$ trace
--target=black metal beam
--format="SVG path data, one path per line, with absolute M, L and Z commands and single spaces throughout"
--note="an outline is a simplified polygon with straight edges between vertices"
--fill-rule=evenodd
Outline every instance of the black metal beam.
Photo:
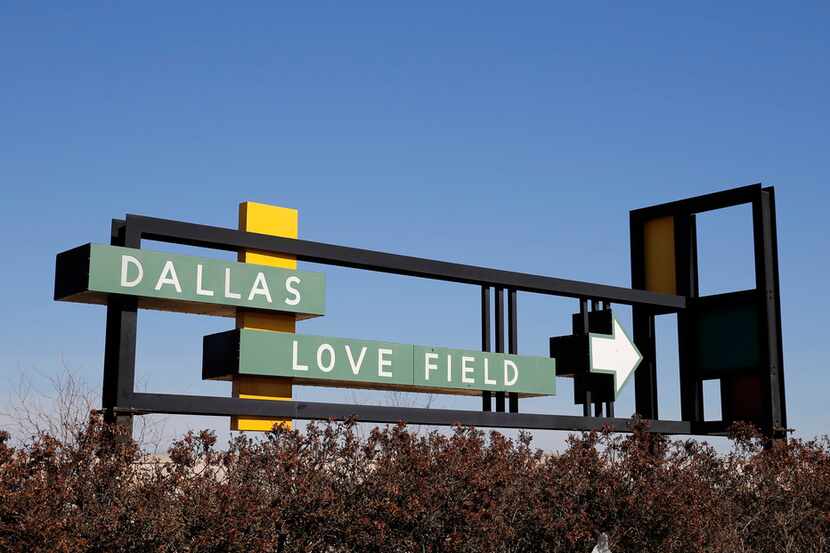
M 588 310 L 588 298 L 580 298 L 579 303 L 582 334 L 588 335 L 590 328 Z M 584 390 L 583 417 L 590 417 L 591 413 L 591 391 L 590 386 L 585 385 Z M 590 362 L 588 365 L 588 370 L 590 370 Z
M 677 315 L 679 381 L 681 402 L 681 419 L 700 422 L 704 420 L 703 383 L 697 376 L 697 360 L 692 338 L 692 323 L 687 310 Z M 698 278 L 696 214 L 684 214 L 674 215 L 675 251 L 675 259 L 676 291 L 689 298 L 699 297 Z
M 246 232 L 233 229 L 127 214 L 127 227 L 140 238 L 231 251 L 249 249 L 294 255 L 298 260 L 438 280 L 514 289 L 520 291 L 569 297 L 593 297 L 629 305 L 642 304 L 674 310 L 685 309 L 685 297 L 605 285 L 454 263 L 302 240 Z
M 262 400 L 148 393 L 133 393 L 124 406 L 123 411 L 138 414 L 145 412 L 213 416 L 241 416 L 314 420 L 343 420 L 353 417 L 362 422 L 375 423 L 395 423 L 404 421 L 410 424 L 443 425 L 459 424 L 480 427 L 560 430 L 567 431 L 585 431 L 598 430 L 606 427 L 615 432 L 630 432 L 632 420 L 621 418 L 598 418 L 566 415 L 484 412 L 476 411 L 360 405 L 295 401 L 266 401 Z M 685 435 L 694 433 L 697 428 L 688 422 L 678 421 L 647 421 L 651 432 Z
M 515 289 L 510 289 L 508 292 L 508 353 L 513 354 L 518 354 L 518 335 L 517 312 L 517 293 Z M 508 411 L 512 413 L 518 413 L 519 409 L 519 397 L 517 392 L 508 392 Z
M 102 399 L 105 419 L 126 428 L 127 433 L 131 436 L 133 423 L 132 415 L 117 415 L 116 410 L 134 391 L 137 321 L 137 301 L 135 297 L 114 295 L 108 298 L 107 304 Z M 138 247 L 139 243 L 135 239 L 135 235 L 127 234 L 124 223 L 113 219 L 111 226 L 111 245 Z
M 491 347 L 490 332 L 490 289 L 486 286 L 481 286 L 481 343 L 482 351 L 489 352 Z M 482 410 L 488 412 L 492 410 L 492 393 L 488 389 L 482 392 Z
M 504 353 L 504 290 L 500 287 L 496 287 L 494 291 L 495 297 L 495 351 L 498 353 Z M 495 412 L 505 412 L 505 391 L 497 391 L 495 394 Z
M 645 418 L 655 419 L 659 417 L 656 362 L 655 315 L 646 308 L 634 306 L 633 311 L 633 341 L 644 357 L 635 373 L 635 412 Z
M 774 302 L 772 306 L 776 315 L 776 326 L 774 334 L 777 344 L 777 356 L 778 392 L 780 396 L 780 423 L 783 428 L 787 428 L 786 398 L 784 372 L 782 323 L 780 297 L 780 281 L 776 215 L 775 198 L 775 192 L 773 187 L 766 187 L 762 190 L 767 194 L 769 215 L 769 230 L 771 234 L 770 249 L 769 253 L 772 259 L 772 263 L 774 294 Z
M 659 204 L 630 211 L 631 218 L 644 220 L 673 215 L 691 215 L 708 211 L 730 207 L 752 202 L 761 189 L 761 183 L 716 192 L 686 199 Z
M 778 311 L 780 305 L 779 292 L 777 285 L 777 251 L 773 251 L 776 243 L 773 233 L 775 226 L 774 216 L 772 212 L 772 190 L 763 190 L 753 204 L 754 237 L 756 268 L 756 288 L 763 293 L 764 324 L 759 330 L 762 341 L 766 346 L 763 351 L 764 365 L 760 374 L 764 399 L 764 421 L 768 435 L 784 436 L 784 399 L 781 387 L 782 356 L 780 352 L 779 316 Z
M 655 310 L 646 306 L 634 305 L 632 311 L 633 341 L 643 356 L 643 358 L 635 374 L 635 412 L 644 418 L 658 419 L 658 402 L 656 376 Z M 645 289 L 645 267 L 644 226 L 642 221 L 631 212 L 630 217 L 631 282 L 633 289 Z

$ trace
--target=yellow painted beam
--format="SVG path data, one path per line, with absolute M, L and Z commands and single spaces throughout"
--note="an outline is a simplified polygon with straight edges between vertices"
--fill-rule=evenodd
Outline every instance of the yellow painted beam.
M 298 238 L 298 212 L 294 209 L 252 202 L 242 202 L 239 207 L 239 229 L 244 231 L 291 238 Z M 290 400 L 292 396 L 292 383 L 290 378 L 264 377 L 248 375 L 237 375 L 233 377 L 232 397 L 266 400 Z M 237 309 L 236 327 L 286 332 L 295 332 L 296 316 L 291 313 L 276 313 L 251 310 Z M 277 255 L 264 252 L 246 250 L 239 253 L 238 261 L 243 262 L 292 269 L 297 269 L 296 259 L 292 256 Z M 291 419 L 272 419 L 257 417 L 231 417 L 231 430 L 270 431 L 276 423 L 289 429 L 292 424 Z
M 675 238 L 673 217 L 669 216 L 649 220 L 644 223 L 645 289 L 650 291 L 671 294 L 676 294 Z

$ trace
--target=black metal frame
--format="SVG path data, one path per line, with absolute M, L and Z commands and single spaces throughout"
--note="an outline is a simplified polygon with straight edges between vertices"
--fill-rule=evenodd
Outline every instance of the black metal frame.
M 704 424 L 713 433 L 724 433 L 732 423 L 724 403 L 723 420 L 704 423 L 702 378 L 692 349 L 692 321 L 699 296 L 696 224 L 695 214 L 746 204 L 752 205 L 756 289 L 726 294 L 732 296 L 755 294 L 760 298 L 763 327 L 759 331 L 759 343 L 766 345 L 761 368 L 762 415 L 759 421 L 766 435 L 780 437 L 785 433 L 786 423 L 778 264 L 777 232 L 775 214 L 774 188 L 755 184 L 733 189 L 630 211 L 632 284 L 635 289 L 645 289 L 644 222 L 661 217 L 672 217 L 674 222 L 676 291 L 687 299 L 687 309 L 678 310 L 678 335 L 681 402 L 681 419 L 694 424 Z M 655 316 L 666 313 L 663 309 L 636 303 L 633 307 L 634 340 L 644 357 L 635 375 L 636 411 L 646 418 L 658 418 L 655 353 L 656 347 Z M 722 402 L 724 402 L 729 384 L 722 379 Z
M 577 298 L 587 315 L 587 300 L 601 301 L 606 308 L 613 303 L 632 305 L 635 311 L 635 337 L 640 336 L 641 349 L 643 325 L 650 323 L 653 337 L 653 313 L 682 312 L 686 306 L 686 296 L 655 293 L 639 289 L 633 289 L 452 263 L 302 240 L 277 237 L 231 229 L 128 214 L 125 220 L 112 220 L 111 244 L 140 249 L 142 240 L 152 240 L 228 251 L 255 250 L 291 255 L 304 261 L 481 286 L 482 350 L 490 351 L 490 287 L 495 290 L 495 351 L 504 351 L 504 289 L 508 297 L 508 351 L 517 353 L 517 292 L 526 292 Z M 491 412 L 491 393 L 482 392 L 482 411 L 408 408 L 295 401 L 277 401 L 137 392 L 134 388 L 138 305 L 135 298 L 113 295 L 108 298 L 103 393 L 103 406 L 107 418 L 131 427 L 133 415 L 155 413 L 307 419 L 344 419 L 352 417 L 364 422 L 389 423 L 404 421 L 413 424 L 448 425 L 458 424 L 503 428 L 548 429 L 578 431 L 607 427 L 614 431 L 629 431 L 630 419 L 613 417 L 613 403 L 606 406 L 607 417 L 590 417 L 590 408 L 581 416 L 518 413 L 518 395 L 508 394 L 509 413 L 505 413 L 505 393 L 496 392 L 496 412 Z M 643 401 L 643 382 L 653 382 L 653 366 L 637 372 L 637 408 L 649 421 L 651 431 L 670 434 L 709 434 L 714 428 L 711 424 L 698 421 L 657 421 L 656 391 L 645 391 L 655 402 Z

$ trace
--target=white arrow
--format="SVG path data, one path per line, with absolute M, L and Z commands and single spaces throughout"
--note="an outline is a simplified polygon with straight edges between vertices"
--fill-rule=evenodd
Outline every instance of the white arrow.
M 641 362 L 642 355 L 627 335 L 617 319 L 613 316 L 612 335 L 593 333 L 589 334 L 590 372 L 611 374 L 614 376 L 615 390 L 615 398 L 625 383 Z

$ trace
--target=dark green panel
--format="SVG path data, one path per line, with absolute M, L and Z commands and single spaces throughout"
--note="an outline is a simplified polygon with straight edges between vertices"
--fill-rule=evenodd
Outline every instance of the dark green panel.
M 693 311 L 694 354 L 701 377 L 714 377 L 727 373 L 750 371 L 760 366 L 762 360 L 761 345 L 759 341 L 760 331 L 760 307 L 751 296 L 737 295 L 730 299 L 719 298 L 707 304 L 705 297 Z

